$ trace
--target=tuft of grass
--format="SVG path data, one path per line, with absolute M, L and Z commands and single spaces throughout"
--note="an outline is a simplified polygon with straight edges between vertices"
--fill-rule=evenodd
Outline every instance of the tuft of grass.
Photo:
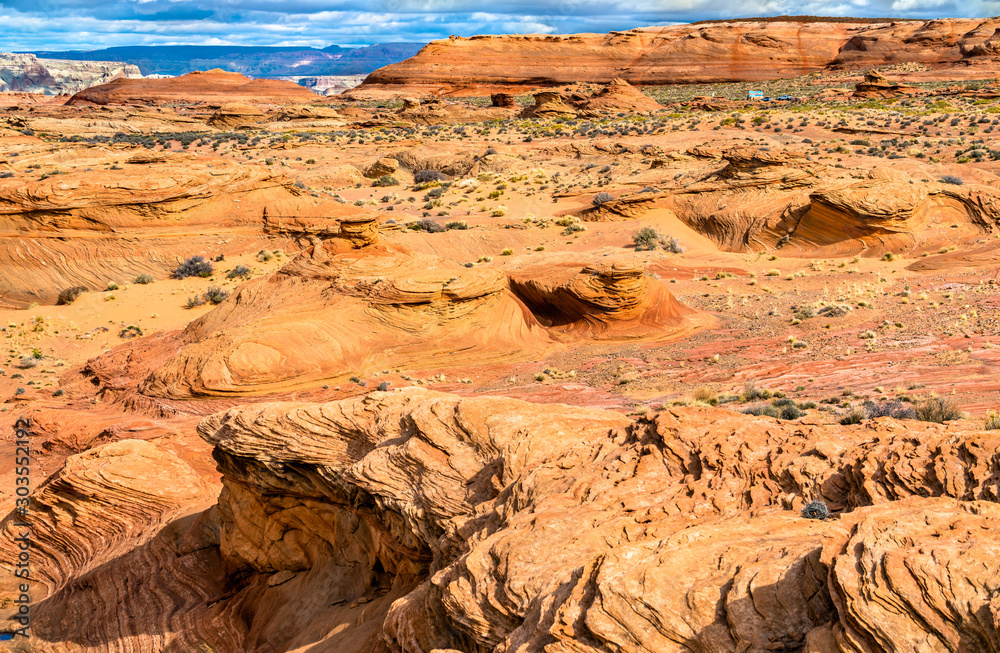
M 916 418 L 921 421 L 938 423 L 942 423 L 953 420 L 960 419 L 964 416 L 957 403 L 953 400 L 940 397 L 931 397 L 918 404 L 915 408 Z
M 1000 430 L 1000 413 L 992 411 L 987 415 L 985 422 L 984 429 L 987 430 Z
M 862 410 L 856 408 L 851 410 L 841 417 L 839 423 L 843 425 L 860 424 L 863 420 L 865 415 Z

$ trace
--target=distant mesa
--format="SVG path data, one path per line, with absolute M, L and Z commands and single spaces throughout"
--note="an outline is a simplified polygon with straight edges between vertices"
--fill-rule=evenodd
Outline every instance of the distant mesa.
M 179 77 L 158 79 L 119 79 L 89 88 L 74 95 L 66 104 L 73 105 L 89 104 L 104 105 L 114 104 L 149 105 L 164 102 L 201 102 L 210 104 L 249 103 L 269 102 L 278 104 L 287 103 L 303 103 L 316 100 L 316 95 L 308 89 L 288 81 L 261 79 L 251 79 L 240 74 L 216 69 L 210 71 L 190 73 Z
M 923 21 L 788 17 L 776 19 L 754 19 L 633 29 L 602 34 L 477 36 L 433 41 L 410 59 L 376 70 L 348 95 L 386 97 L 418 94 L 468 96 L 521 92 L 579 82 L 609 83 L 618 78 L 634 85 L 759 81 L 793 77 L 818 72 L 912 62 L 930 65 L 929 77 L 942 76 L 946 71 L 964 78 L 993 78 L 1000 53 L 1000 19 L 948 19 Z
M 119 78 L 142 78 L 139 69 L 133 65 L 109 61 L 77 61 L 50 59 L 41 59 L 31 54 L 0 53 L 0 92 L 22 92 L 54 96 L 64 93 L 73 93 L 94 85 L 106 83 Z

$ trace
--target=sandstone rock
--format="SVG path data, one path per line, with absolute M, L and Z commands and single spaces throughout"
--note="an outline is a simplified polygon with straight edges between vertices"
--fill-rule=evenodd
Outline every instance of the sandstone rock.
M 679 303 L 662 283 L 645 275 L 642 265 L 622 263 L 604 263 L 580 268 L 579 264 L 551 262 L 510 273 L 511 290 L 526 304 L 543 324 L 562 331 L 599 339 L 676 338 L 709 323 L 707 317 Z
M 148 541 L 164 526 L 198 506 L 202 508 L 214 501 L 216 491 L 185 463 L 174 455 L 162 452 L 152 444 L 141 440 L 123 440 L 96 447 L 86 452 L 69 457 L 61 469 L 37 489 L 26 517 L 39 552 L 45 552 L 31 569 L 34 580 L 43 585 L 40 599 L 54 593 L 66 585 Z M 3 522 L 4 541 L 0 547 L 0 562 L 10 569 L 16 556 L 14 514 Z M 10 575 L 3 580 L 9 589 L 16 579 Z M 72 520 L 72 532 L 67 532 L 65 523 Z
M 150 444 L 125 442 L 76 457 L 39 492 L 37 565 L 50 597 L 36 607 L 32 644 L 98 650 L 111 640 L 124 648 L 180 647 L 190 651 L 206 641 L 219 650 L 453 651 L 594 652 L 790 650 L 824 653 L 931 650 L 993 650 L 999 640 L 994 611 L 1000 576 L 990 564 L 1000 522 L 995 474 L 1000 438 L 995 432 L 883 418 L 852 426 L 760 418 L 714 408 L 671 408 L 635 421 L 615 412 L 489 397 L 466 398 L 408 387 L 324 404 L 264 403 L 226 410 L 204 419 L 197 431 L 211 445 L 224 481 L 217 509 L 177 519 L 157 533 L 158 524 L 204 505 L 205 483 Z M 834 514 L 827 520 L 806 519 L 798 512 L 804 500 L 824 500 Z M 8 539 L 0 550 L 8 567 L 15 554 Z M 115 523 L 104 519 L 101 507 L 121 516 Z
M 107 284 L 108 264 L 114 267 L 124 280 L 152 270 L 167 275 L 179 257 L 192 255 L 190 238 L 169 232 L 178 227 L 206 232 L 238 226 L 254 235 L 236 236 L 222 249 L 224 253 L 259 245 L 263 237 L 263 209 L 266 204 L 296 196 L 289 180 L 255 164 L 233 165 L 220 159 L 203 158 L 196 161 L 185 155 L 168 155 L 160 162 L 162 154 L 143 151 L 126 159 L 140 165 L 115 166 L 121 169 L 97 173 L 82 168 L 45 179 L 0 179 L 0 228 L 19 237 L 0 244 L 0 291 L 7 293 L 7 300 L 23 303 L 40 302 L 54 303 L 59 291 L 82 282 L 97 290 Z M 140 249 L 122 239 L 126 235 L 145 244 Z M 78 154 L 84 160 L 94 160 L 95 154 L 82 150 Z M 110 154 L 97 155 L 97 161 L 107 161 Z M 26 257 L 24 247 L 31 247 L 31 255 Z
M 377 179 L 385 175 L 393 175 L 399 170 L 399 162 L 393 158 L 383 157 L 378 160 L 370 166 L 364 172 L 364 176 L 370 179 Z
M 633 113 L 654 112 L 664 107 L 654 99 L 644 94 L 621 78 L 614 78 L 602 91 L 573 104 L 576 108 L 599 113 L 609 113 L 628 112 Z
M 165 102 L 204 102 L 222 105 L 229 103 L 252 103 L 264 101 L 273 104 L 313 102 L 317 97 L 311 91 L 292 82 L 266 79 L 251 79 L 239 74 L 216 69 L 204 72 L 198 71 L 177 77 L 153 79 L 118 79 L 108 83 L 97 85 L 75 94 L 66 104 L 73 105 L 89 103 L 98 105 L 117 104 L 153 105 Z
M 495 107 L 491 108 L 480 108 L 461 103 L 447 102 L 437 99 L 422 101 L 411 98 L 405 98 L 404 107 L 395 114 L 399 119 L 419 124 L 449 124 L 478 122 L 509 117 L 510 112 Z
M 468 268 L 430 256 L 412 255 L 380 246 L 354 247 L 370 240 L 373 223 L 347 223 L 341 227 L 356 244 L 334 238 L 306 251 L 273 276 L 251 280 L 234 292 L 232 298 L 190 325 L 180 338 L 181 350 L 142 382 L 142 393 L 157 397 L 224 396 L 271 393 L 297 387 L 307 387 L 402 365 L 458 365 L 529 359 L 549 343 L 549 336 L 509 293 L 505 277 L 495 268 Z
M 381 68 L 367 77 L 362 85 L 349 92 L 361 95 L 380 91 L 483 95 L 485 86 L 492 92 L 520 92 L 582 81 L 606 84 L 619 77 L 632 84 L 712 83 L 730 81 L 754 81 L 797 76 L 830 69 L 870 67 L 907 62 L 924 63 L 942 69 L 995 60 L 999 51 L 995 18 L 864 23 L 807 21 L 738 21 L 641 28 L 604 34 L 479 36 L 433 41 L 411 59 Z M 995 77 L 995 71 L 987 64 L 980 73 L 983 78 Z
M 542 118 L 546 118 L 565 117 L 569 118 L 577 116 L 577 111 L 573 107 L 566 103 L 564 97 L 559 93 L 549 91 L 545 91 L 534 94 L 535 103 L 533 106 L 527 107 L 521 112 L 520 117 L 525 118 L 533 117 Z
M 260 123 L 265 113 L 253 105 L 237 103 L 227 103 L 218 109 L 208 120 L 209 125 L 218 129 L 229 130 L 238 129 Z
M 362 216 L 350 217 L 341 220 L 340 225 L 340 235 L 347 240 L 356 248 L 364 247 L 378 243 L 379 225 L 377 216 L 373 215 Z
M 515 98 L 512 94 L 506 93 L 495 93 L 491 95 L 491 106 L 508 108 L 516 106 Z
M 24 54 L 0 53 L 0 92 L 25 92 L 52 95 L 77 92 L 92 86 L 106 83 L 119 78 L 142 79 L 142 73 L 135 65 L 112 62 L 60 60 L 54 59 L 39 59 L 33 54 Z
M 853 95 L 855 97 L 890 97 L 901 95 L 921 93 L 923 91 L 919 87 L 909 86 L 893 83 L 886 79 L 881 72 L 872 70 L 866 73 L 864 77 L 864 81 L 857 84 Z

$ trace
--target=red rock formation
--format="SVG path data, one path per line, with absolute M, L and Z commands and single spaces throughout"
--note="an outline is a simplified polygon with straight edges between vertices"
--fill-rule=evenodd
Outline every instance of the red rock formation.
M 36 564 L 49 589 L 38 608 L 32 644 L 95 652 L 114 642 L 124 650 L 197 649 L 202 642 L 221 651 L 494 651 L 657 652 L 771 650 L 846 653 L 922 650 L 994 650 L 1000 631 L 994 612 L 1000 577 L 991 563 L 1000 527 L 996 474 L 1000 436 L 955 423 L 946 426 L 881 419 L 851 426 L 752 417 L 716 408 L 675 408 L 635 421 L 614 412 L 495 398 L 467 398 L 412 388 L 323 404 L 271 403 L 229 410 L 202 420 L 198 433 L 211 444 L 224 481 L 218 509 L 175 521 L 151 539 L 149 525 L 183 505 L 202 504 L 201 482 L 149 444 L 120 443 L 73 461 L 42 496 Z M 167 495 L 129 477 L 133 464 L 159 458 L 171 481 Z M 87 505 L 128 506 L 113 526 L 100 519 L 94 532 L 80 531 L 64 513 L 89 521 L 97 513 Z M 806 519 L 799 510 L 812 500 L 825 501 L 829 519 Z M 8 567 L 14 551 L 8 542 L 0 550 Z M 116 558 L 131 537 L 137 546 Z M 60 554 L 66 545 L 83 556 Z
M 641 265 L 622 263 L 606 263 L 590 266 L 571 263 L 548 263 L 512 272 L 510 276 L 512 290 L 532 311 L 543 324 L 555 330 L 584 337 L 609 340 L 646 339 L 675 339 L 709 323 L 709 318 L 679 303 L 662 283 L 648 276 Z
M 240 74 L 216 70 L 194 72 L 178 77 L 154 79 L 119 79 L 89 88 L 74 95 L 67 101 L 68 106 L 89 103 L 101 105 L 114 104 L 131 104 L 154 105 L 165 102 L 199 102 L 221 105 L 229 103 L 258 103 L 263 102 L 275 104 L 312 102 L 318 98 L 311 91 L 292 82 L 262 79 L 253 80 Z
M 144 150 L 113 170 L 96 171 L 79 169 L 29 181 L 15 178 L 0 180 L 0 231 L 18 237 L 0 239 L 0 288 L 8 302 L 24 304 L 34 301 L 53 303 L 60 290 L 82 283 L 96 289 L 108 285 L 110 269 L 120 282 L 151 270 L 163 275 L 174 268 L 179 257 L 191 256 L 196 244 L 186 235 L 194 230 L 207 234 L 221 230 L 236 231 L 223 253 L 249 249 L 264 240 L 263 207 L 298 196 L 289 179 L 274 175 L 264 166 L 232 164 L 222 159 L 195 159 L 190 155 L 149 153 Z M 82 160 L 106 161 L 113 153 L 80 152 Z M 132 239 L 139 238 L 145 245 L 137 251 Z
M 918 62 L 939 66 L 970 63 L 981 66 L 981 77 L 994 77 L 999 40 L 993 35 L 1000 24 L 997 19 L 947 19 L 928 21 L 905 21 L 885 23 L 746 21 L 641 28 L 608 34 L 485 36 L 434 41 L 409 60 L 382 68 L 369 75 L 362 85 L 347 93 L 356 95 L 406 93 L 476 95 L 488 91 L 522 92 L 526 88 L 550 87 L 580 81 L 607 83 L 618 77 L 632 84 L 661 84 L 764 80 L 796 76 L 836 67 L 873 67 L 891 63 Z
M 143 384 L 143 394 L 159 397 L 222 396 L 264 394 L 346 379 L 390 367 L 429 367 L 483 364 L 489 361 L 529 360 L 540 352 L 550 338 L 523 306 L 508 293 L 506 277 L 496 268 L 465 268 L 456 263 L 375 246 L 353 249 L 364 239 L 365 223 L 352 223 L 347 230 L 351 240 L 329 240 L 305 252 L 272 276 L 255 279 L 241 286 L 231 299 L 191 324 L 181 336 L 182 351 L 153 372 Z

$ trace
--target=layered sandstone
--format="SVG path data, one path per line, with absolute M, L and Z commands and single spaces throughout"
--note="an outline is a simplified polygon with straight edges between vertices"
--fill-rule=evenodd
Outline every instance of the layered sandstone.
M 124 156 L 96 148 L 68 148 L 61 168 L 49 176 L 31 179 L 13 178 L 0 180 L 0 231 L 9 236 L 0 241 L 0 287 L 7 301 L 22 303 L 39 302 L 53 303 L 60 290 L 82 284 L 94 289 L 103 289 L 111 278 L 123 281 L 148 271 L 164 277 L 178 262 L 203 248 L 186 235 L 196 229 L 206 234 L 229 232 L 233 237 L 222 253 L 259 244 L 264 237 L 264 208 L 271 203 L 297 197 L 289 179 L 256 165 L 234 165 L 221 159 L 196 159 L 190 155 L 141 152 Z M 112 156 L 122 163 L 103 170 L 82 167 L 105 165 Z
M 634 420 L 615 412 L 487 397 L 467 398 L 408 387 L 329 403 L 270 403 L 228 410 L 203 420 L 198 432 L 211 445 L 224 482 L 217 509 L 202 512 L 205 483 L 148 443 L 121 443 L 73 459 L 40 496 L 36 563 L 47 581 L 36 601 L 32 644 L 42 650 L 102 651 L 113 642 L 124 650 L 198 649 L 202 644 L 221 651 L 282 652 L 307 648 L 354 653 L 454 651 L 593 652 L 799 650 L 811 653 L 872 653 L 917 650 L 993 650 L 1000 627 L 993 614 L 1000 578 L 991 562 L 1000 524 L 996 478 L 998 436 L 960 424 L 901 423 L 886 417 L 856 426 L 754 417 L 715 408 L 675 408 Z M 92 505 L 118 510 L 115 527 L 83 531 L 51 515 L 70 513 L 86 521 L 96 512 Z M 153 459 L 170 478 L 169 491 L 151 492 L 157 481 L 132 479 L 130 469 Z M 827 519 L 807 519 L 800 509 L 816 499 L 830 507 Z M 174 519 L 152 539 L 150 527 Z
M 265 102 L 271 104 L 304 103 L 315 101 L 317 97 L 311 91 L 292 82 L 266 79 L 251 79 L 240 74 L 216 70 L 194 72 L 178 77 L 150 79 L 118 79 L 108 83 L 94 86 L 76 94 L 67 103 L 71 105 L 86 103 L 101 105 L 118 104 L 154 105 L 169 102 L 201 102 L 209 104 L 223 105 L 231 103 L 256 103 Z
M 117 79 L 142 79 L 142 74 L 136 65 L 113 62 L 58 60 L 54 59 L 39 59 L 31 54 L 0 53 L 0 92 L 23 92 L 53 95 L 77 92 L 93 86 L 107 83 Z
M 408 60 L 379 69 L 348 94 L 409 93 L 479 95 L 485 90 L 522 92 L 526 88 L 550 87 L 580 81 L 608 83 L 617 77 L 636 85 L 754 81 L 791 77 L 842 67 L 871 67 L 894 63 L 917 62 L 937 67 L 971 64 L 984 78 L 995 75 L 994 64 L 999 50 L 994 32 L 1000 25 L 996 18 L 887 22 L 883 23 L 743 21 L 641 28 L 606 34 L 478 36 L 434 41 Z
M 508 293 L 506 277 L 496 268 L 468 268 L 435 257 L 416 255 L 376 245 L 364 246 L 371 222 L 346 223 L 345 239 L 327 240 L 305 252 L 272 276 L 255 279 L 241 286 L 228 301 L 191 324 L 180 337 L 181 350 L 145 380 L 141 392 L 154 397 L 226 396 L 264 394 L 366 376 L 384 368 L 452 366 L 532 359 L 550 339 L 532 316 Z

